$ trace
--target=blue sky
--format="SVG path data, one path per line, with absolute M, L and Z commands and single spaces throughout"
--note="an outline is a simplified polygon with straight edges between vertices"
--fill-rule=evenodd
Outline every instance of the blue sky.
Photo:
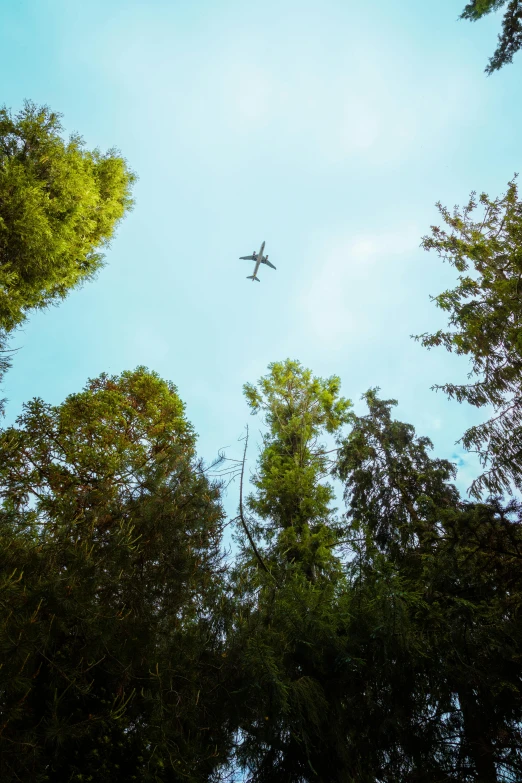
M 294 357 L 321 376 L 340 375 L 344 394 L 356 403 L 367 388 L 379 384 L 384 396 L 399 398 L 398 416 L 434 440 L 436 454 L 460 462 L 459 486 L 464 489 L 476 473 L 473 461 L 453 444 L 466 428 L 483 415 L 430 391 L 431 384 L 465 378 L 467 363 L 440 351 L 427 352 L 408 337 L 445 324 L 429 298 L 454 282 L 454 271 L 419 248 L 420 239 L 439 218 L 434 203 L 462 204 L 473 189 L 499 196 L 520 164 L 522 55 L 490 79 L 483 72 L 500 28 L 499 14 L 473 24 L 457 20 L 465 0 L 355 2 L 351 0 L 266 0 L 262 3 L 219 0 L 196 2 L 111 0 L 4 0 L 0 33 L 1 101 L 16 110 L 27 97 L 63 113 L 66 132 L 80 131 L 89 147 L 118 147 L 140 178 L 135 190 L 136 207 L 119 228 L 100 276 L 53 309 L 34 315 L 12 343 L 20 349 L 4 385 L 10 422 L 33 395 L 57 404 L 103 370 L 115 374 L 143 363 L 176 383 L 198 434 L 200 454 L 209 461 L 225 445 L 232 457 L 241 451 L 237 439 L 250 419 L 241 384 L 259 379 L 271 361 Z M 263 238 L 277 271 L 262 269 L 260 285 L 246 280 L 252 265 L 237 258 L 258 248 Z M 234 490 L 225 502 L 232 514 L 237 501 Z

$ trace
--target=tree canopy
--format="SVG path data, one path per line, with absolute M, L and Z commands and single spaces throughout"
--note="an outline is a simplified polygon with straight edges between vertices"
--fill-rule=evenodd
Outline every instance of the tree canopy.
M 455 486 L 456 466 L 433 454 L 433 444 L 410 424 L 392 418 L 396 400 L 382 399 L 376 387 L 363 394 L 368 412 L 356 415 L 336 376 L 320 379 L 296 360 L 273 362 L 257 384 L 246 383 L 243 390 L 251 413 L 263 415 L 265 427 L 249 496 L 245 479 L 248 439 L 240 469 L 238 517 L 225 521 L 221 485 L 197 456 L 195 434 L 175 385 L 143 367 L 111 376 L 103 373 L 57 406 L 33 398 L 13 425 L 0 430 L 0 773 L 2 781 L 135 783 L 280 783 L 511 783 L 522 778 L 522 505 L 501 495 L 522 487 L 522 354 L 521 349 L 522 207 L 514 178 L 501 198 L 473 194 L 463 210 L 438 207 L 448 230 L 434 226 L 422 245 L 456 266 L 459 284 L 434 299 L 449 316 L 449 328 L 418 337 L 426 347 L 441 346 L 471 359 L 470 383 L 437 386 L 459 401 L 493 409 L 489 420 L 463 433 L 463 446 L 478 451 L 485 471 L 472 485 L 473 502 L 462 500 Z M 0 118 L 0 373 L 8 367 L 5 339 L 33 308 L 43 308 L 92 275 L 103 261 L 100 252 L 131 203 L 132 174 L 117 153 L 86 152 L 78 136 L 64 143 L 57 115 L 28 103 L 14 119 L 4 108 Z M 477 18 L 503 3 L 478 1 L 467 5 L 468 18 Z M 226 525 L 235 530 L 235 550 L 226 552 L 223 545 Z M 342 483 L 345 509 L 337 510 L 334 480 Z
M 509 183 L 505 196 L 493 199 L 483 192 L 478 198 L 473 192 L 466 206 L 451 212 L 439 203 L 438 208 L 449 230 L 433 226 L 431 236 L 424 237 L 422 245 L 428 251 L 435 250 L 442 259 L 452 264 L 459 273 L 457 286 L 436 296 L 435 303 L 448 314 L 451 330 L 418 336 L 425 347 L 443 346 L 449 351 L 470 357 L 469 384 L 446 383 L 434 386 L 460 402 L 465 401 L 476 407 L 492 406 L 493 415 L 486 423 L 469 428 L 463 435 L 462 442 L 465 448 L 476 451 L 487 470 L 473 482 L 472 493 L 478 498 L 483 489 L 495 494 L 510 490 L 511 486 L 522 488 L 522 310 L 521 301 L 522 257 L 522 204 L 519 200 L 516 178 Z
M 511 63 L 516 52 L 522 48 L 522 0 L 471 0 L 464 9 L 460 18 L 472 21 L 476 21 L 488 14 L 505 7 L 505 12 L 502 23 L 502 31 L 498 38 L 498 45 L 485 70 L 488 75 L 500 69 L 506 64 Z
M 520 639 L 517 619 L 522 592 L 518 572 L 521 539 L 520 506 L 514 502 L 507 506 L 494 499 L 483 505 L 461 501 L 451 481 L 455 473 L 452 464 L 429 456 L 430 440 L 416 437 L 413 426 L 391 419 L 391 401 L 381 401 L 373 389 L 365 395 L 370 413 L 353 419 L 353 429 L 343 441 L 337 471 L 345 483 L 348 506 L 347 521 L 355 555 L 350 565 L 355 607 L 365 607 L 354 624 L 359 634 L 366 624 L 366 645 L 362 648 L 364 691 L 378 694 L 363 723 L 369 729 L 376 758 L 372 781 L 494 781 L 519 779 L 522 767 L 519 737 L 522 670 L 519 659 Z
M 367 416 L 352 416 L 352 428 L 348 436 L 342 440 L 335 471 L 344 484 L 348 512 L 355 526 L 362 525 L 370 534 L 372 540 L 380 551 L 396 554 L 407 545 L 424 539 L 440 508 L 455 504 L 458 494 L 454 486 L 448 482 L 456 476 L 455 466 L 447 460 L 433 459 L 428 455 L 434 444 L 426 437 L 416 437 L 413 426 L 391 419 L 391 407 L 397 404 L 397 400 L 380 400 L 377 389 L 371 389 L 363 395 L 369 410 Z
M 217 488 L 206 479 L 202 465 L 195 459 L 195 439 L 175 387 L 142 368 L 114 377 L 102 375 L 57 407 L 35 400 L 27 404 L 17 423 L 0 435 L 0 550 L 1 566 L 0 607 L 1 701 L 0 764 L 3 780 L 66 781 L 95 780 L 145 781 L 198 779 L 210 772 L 226 750 L 226 732 L 216 688 L 224 642 L 221 610 L 223 599 L 220 546 L 222 513 Z
M 332 542 L 330 526 L 333 489 L 324 479 L 329 475 L 329 459 L 320 437 L 335 433 L 348 421 L 349 401 L 339 396 L 340 380 L 336 376 L 325 380 L 313 377 L 311 371 L 303 368 L 299 362 L 287 360 L 269 365 L 269 374 L 260 380 L 256 387 L 248 383 L 244 387 L 244 393 L 253 414 L 263 411 L 268 428 L 258 466 L 258 471 L 253 480 L 257 493 L 249 498 L 249 508 L 269 523 L 266 530 L 270 539 L 276 538 L 278 551 L 285 551 L 287 562 L 304 567 L 309 577 L 321 569 L 321 551 Z
M 242 769 L 252 781 L 344 780 L 359 758 L 346 741 L 344 710 L 337 660 L 341 660 L 349 611 L 349 594 L 342 589 L 345 584 L 339 559 L 333 551 L 340 535 L 332 504 L 334 493 L 327 480 L 330 468 L 324 436 L 336 433 L 348 421 L 349 401 L 339 396 L 339 378 L 319 379 L 295 360 L 270 364 L 268 374 L 255 385 L 245 384 L 244 392 L 253 413 L 263 412 L 267 428 L 253 483 L 256 490 L 247 503 L 257 518 L 247 518 L 260 544 L 265 570 L 258 567 L 247 542 L 243 542 L 243 555 L 235 570 L 234 581 L 238 617 L 233 636 L 240 703 L 236 715 L 236 730 L 241 739 L 235 755 Z
M 120 220 L 132 206 L 131 187 L 136 178 L 115 148 L 103 153 L 98 150 L 87 151 L 80 136 L 75 133 L 66 142 L 61 135 L 60 115 L 43 106 L 26 101 L 23 109 L 14 116 L 6 107 L 0 108 L 0 329 L 9 331 L 24 321 L 31 309 L 45 307 L 65 297 L 70 290 L 93 276 L 103 263 L 102 248 L 108 245 Z

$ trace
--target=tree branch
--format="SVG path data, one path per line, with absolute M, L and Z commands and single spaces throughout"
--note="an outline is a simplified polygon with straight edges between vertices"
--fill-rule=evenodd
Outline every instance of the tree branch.
M 241 470 L 240 485 L 239 519 L 240 519 L 251 546 L 260 565 L 266 573 L 270 573 L 261 556 L 250 533 L 244 517 L 243 508 L 243 487 L 244 471 L 248 441 L 248 424 L 246 428 L 245 444 Z

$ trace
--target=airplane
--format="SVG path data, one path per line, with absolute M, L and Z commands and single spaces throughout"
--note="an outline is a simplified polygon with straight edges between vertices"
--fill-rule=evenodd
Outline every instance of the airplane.
M 259 278 L 257 276 L 258 271 L 261 263 L 265 264 L 274 269 L 277 269 L 272 263 L 268 261 L 268 255 L 263 256 L 263 252 L 265 247 L 265 241 L 263 241 L 259 253 L 257 254 L 253 251 L 252 255 L 248 256 L 240 257 L 240 260 L 251 260 L 256 261 L 254 271 L 252 276 L 247 276 L 247 280 L 248 279 L 254 280 L 260 282 Z

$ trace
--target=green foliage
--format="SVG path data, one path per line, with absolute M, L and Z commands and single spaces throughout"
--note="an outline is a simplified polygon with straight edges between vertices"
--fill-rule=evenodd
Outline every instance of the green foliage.
M 278 538 L 276 559 L 281 564 L 280 554 L 284 552 L 284 562 L 300 563 L 308 575 L 315 575 L 324 569 L 330 558 L 330 549 L 335 540 L 335 532 L 331 526 L 333 490 L 324 480 L 328 475 L 330 466 L 326 448 L 319 442 L 322 435 L 336 433 L 342 425 L 348 421 L 350 402 L 339 396 L 340 382 L 336 376 L 326 380 L 316 378 L 298 362 L 287 360 L 269 365 L 269 374 L 260 380 L 257 387 L 247 384 L 244 388 L 246 398 L 253 413 L 263 412 L 270 431 L 264 436 L 263 448 L 253 482 L 257 489 L 257 496 L 249 498 L 249 508 L 269 523 L 265 531 L 269 539 Z
M 0 329 L 0 389 L 4 375 L 11 366 L 11 362 L 13 351 L 9 350 L 7 338 L 5 331 Z M 4 412 L 5 399 L 0 399 L 0 416 L 2 416 Z
M 9 331 L 24 321 L 31 309 L 44 307 L 65 297 L 70 289 L 93 276 L 103 263 L 102 247 L 107 246 L 119 221 L 132 205 L 130 190 L 135 178 L 115 149 L 103 154 L 98 150 L 86 151 L 81 137 L 73 134 L 67 143 L 61 136 L 60 115 L 26 101 L 23 110 L 13 117 L 5 107 L 0 110 L 0 327 Z
M 340 717 L 342 710 L 336 661 L 344 650 L 343 635 L 348 615 L 341 585 L 343 581 L 339 559 L 332 554 L 338 538 L 331 501 L 334 493 L 325 480 L 331 467 L 322 439 L 327 433 L 334 434 L 348 419 L 349 402 L 339 396 L 339 378 L 317 379 L 296 361 L 270 364 L 268 373 L 255 387 L 249 384 L 243 388 L 253 413 L 263 412 L 268 427 L 254 480 L 256 492 L 249 500 L 249 507 L 264 523 L 253 523 L 254 534 L 267 542 L 262 554 L 268 570 L 258 569 L 246 542 L 233 576 L 236 614 L 229 666 L 234 670 L 236 699 L 235 725 L 241 739 L 235 758 L 253 781 L 326 779 L 343 781 L 348 763 Z
M 502 6 L 506 4 L 507 0 L 471 0 L 466 6 L 460 18 L 467 19 L 471 21 L 476 21 L 491 12 L 499 10 Z
M 364 664 L 347 644 L 350 624 L 350 593 L 343 590 L 347 583 L 338 577 L 327 582 L 314 583 L 296 570 L 276 585 L 268 582 L 251 604 L 239 593 L 240 609 L 234 642 L 234 666 L 237 679 L 234 686 L 237 702 L 237 724 L 241 736 L 235 759 L 251 781 L 287 781 L 293 783 L 308 781 L 351 781 L 351 771 L 360 771 L 360 781 L 371 781 L 370 754 L 364 761 L 364 741 L 359 748 L 355 739 L 347 734 L 347 726 L 354 723 L 351 696 L 357 701 L 357 677 Z
M 392 419 L 393 400 L 380 400 L 377 388 L 364 394 L 369 414 L 357 417 L 340 393 L 340 378 L 318 379 L 297 361 L 271 363 L 267 376 L 243 388 L 252 413 L 263 413 L 267 427 L 246 515 L 240 500 L 241 551 L 227 575 L 220 550 L 223 522 L 218 485 L 211 484 L 195 454 L 195 436 L 175 387 L 144 368 L 111 377 L 103 374 L 57 407 L 36 399 L 26 405 L 16 425 L 0 433 L 0 769 L 2 781 L 201 783 L 227 778 L 236 764 L 252 783 L 331 781 L 341 783 L 494 783 L 522 779 L 522 629 L 522 506 L 514 502 L 462 503 L 454 486 L 455 466 L 429 455 L 433 445 L 410 425 Z M 79 136 L 63 142 L 58 116 L 28 103 L 14 119 L 4 108 L 0 113 L 0 375 L 9 366 L 6 338 L 32 308 L 46 307 L 96 272 L 116 224 L 130 206 L 133 176 L 117 153 L 86 152 Z M 471 358 L 473 383 L 438 387 L 457 400 L 494 408 L 493 419 L 464 433 L 464 446 L 476 449 L 488 471 L 474 483 L 473 491 L 522 488 L 521 337 L 522 209 L 514 179 L 501 199 L 473 195 L 463 211 L 439 208 L 450 232 L 434 227 L 422 243 L 456 266 L 460 284 L 435 299 L 450 316 L 450 330 L 420 337 L 427 348 L 440 345 Z M 462 16 L 473 21 L 505 4 L 499 0 L 477 0 L 467 5 Z M 347 513 L 341 522 L 333 507 L 332 473 L 344 482 Z M 500 54 L 509 62 L 520 30 L 519 2 L 509 2 L 515 35 Z M 326 437 L 336 438 L 339 449 L 326 448 Z M 478 222 L 472 217 L 479 203 L 484 210 Z
M 499 43 L 485 70 L 488 75 L 501 68 L 507 63 L 511 63 L 514 55 L 522 46 L 522 0 L 472 0 L 466 6 L 460 18 L 472 21 L 476 21 L 487 14 L 498 10 L 507 5 L 502 25 L 502 32 L 499 36 Z
M 391 409 L 398 401 L 378 399 L 378 389 L 371 389 L 363 395 L 370 412 L 365 416 L 351 416 L 352 429 L 346 438 L 341 441 L 335 472 L 345 485 L 345 497 L 352 526 L 366 530 L 379 551 L 398 556 L 405 547 L 430 536 L 430 528 L 440 509 L 457 502 L 458 496 L 455 487 L 447 482 L 456 475 L 455 466 L 446 460 L 432 459 L 427 452 L 434 447 L 427 437 L 416 437 L 414 426 L 391 419 Z
M 478 407 L 491 405 L 495 413 L 488 422 L 468 429 L 461 440 L 465 448 L 476 451 L 487 471 L 473 482 L 471 492 L 477 499 L 484 488 L 495 495 L 510 490 L 512 481 L 517 488 L 522 487 L 522 410 L 520 392 L 522 377 L 522 300 L 520 295 L 522 272 L 522 203 L 518 200 L 517 181 L 511 180 L 505 196 L 492 200 L 484 193 L 477 199 L 472 192 L 469 203 L 460 211 L 456 207 L 452 213 L 438 203 L 439 210 L 450 231 L 432 226 L 432 235 L 422 239 L 425 250 L 435 249 L 440 256 L 455 266 L 459 273 L 459 285 L 435 297 L 436 304 L 449 314 L 450 331 L 440 330 L 433 335 L 424 334 L 417 338 L 428 348 L 441 345 L 450 351 L 469 356 L 471 361 L 470 383 L 457 385 L 449 383 L 434 387 L 441 389 L 451 397 Z M 483 211 L 476 219 L 474 213 L 480 203 Z
M 67 781 L 87 780 L 150 781 L 204 780 L 228 749 L 219 700 L 219 670 L 223 649 L 222 594 L 219 550 L 222 514 L 217 487 L 210 485 L 194 455 L 194 435 L 174 386 L 142 368 L 116 377 L 100 376 L 56 408 L 37 399 L 26 405 L 16 427 L 7 428 L 0 437 L 0 574 L 0 684 L 1 702 L 0 765 L 2 780 Z
M 222 517 L 217 486 L 210 485 L 195 457 L 195 438 L 175 388 L 142 368 L 118 377 L 102 376 L 55 408 L 34 399 L 17 422 L 0 436 L 0 710 L 0 771 L 4 780 L 207 781 L 229 774 L 234 763 L 252 783 L 332 781 L 357 783 L 511 781 L 522 776 L 519 729 L 522 718 L 521 607 L 522 509 L 517 505 L 461 503 L 453 486 L 454 466 L 429 456 L 430 442 L 390 416 L 394 401 L 379 399 L 376 389 L 365 393 L 369 414 L 356 417 L 339 394 L 338 379 L 318 380 L 296 362 L 275 363 L 256 387 L 246 386 L 254 411 L 263 410 L 268 424 L 250 505 L 261 517 L 254 534 L 263 541 L 267 571 L 258 568 L 247 545 L 235 564 L 226 593 L 219 550 Z M 332 468 L 322 441 L 328 426 L 340 443 L 334 470 L 345 483 L 348 512 L 341 528 L 322 477 Z M 350 560 L 341 562 L 339 544 L 350 547 Z M 339 433 L 345 423 L 352 424 L 347 437 Z
M 427 608 L 417 619 L 415 634 L 424 642 L 426 680 L 432 702 L 438 704 L 438 731 L 440 747 L 445 747 L 449 780 L 465 780 L 506 781 L 519 779 L 522 774 L 522 756 L 520 748 L 522 669 L 520 652 L 522 644 L 519 616 L 522 599 L 522 581 L 520 577 L 522 534 L 520 507 L 514 503 L 505 508 L 495 499 L 487 504 L 462 504 L 441 514 L 441 535 L 423 559 L 424 570 L 421 577 Z M 456 748 L 455 735 L 460 738 Z
M 519 506 L 514 503 L 505 509 L 497 500 L 484 504 L 463 504 L 449 480 L 455 475 L 452 463 L 428 457 L 429 440 L 415 437 L 413 426 L 391 420 L 390 409 L 394 401 L 380 401 L 373 390 L 365 395 L 370 412 L 366 417 L 353 417 L 353 429 L 340 448 L 337 472 L 346 484 L 348 535 L 355 556 L 351 561 L 353 627 L 357 629 L 360 647 L 357 655 L 365 662 L 363 694 L 378 693 L 374 703 L 358 702 L 364 717 L 357 736 L 368 736 L 374 752 L 374 781 L 491 781 L 519 779 L 522 768 L 522 757 L 519 750 L 520 692 L 522 685 L 521 637 L 518 618 L 522 589 L 519 573 L 522 538 Z
M 391 418 L 391 409 L 396 400 L 381 400 L 374 388 L 363 395 L 370 411 L 364 416 L 351 415 L 351 432 L 341 440 L 335 472 L 344 483 L 347 512 L 344 539 L 352 553 L 348 569 L 351 587 L 351 641 L 358 645 L 352 653 L 365 663 L 359 674 L 358 721 L 352 728 L 356 741 L 366 743 L 365 757 L 371 760 L 371 781 L 450 781 L 451 764 L 444 761 L 441 727 L 436 711 L 447 710 L 447 700 L 432 692 L 430 682 L 432 658 L 427 657 L 425 637 L 418 629 L 418 621 L 429 610 L 424 579 L 424 563 L 439 535 L 440 510 L 457 506 L 459 496 L 450 481 L 456 473 L 453 464 L 429 457 L 432 445 L 428 438 L 417 437 L 412 426 Z

